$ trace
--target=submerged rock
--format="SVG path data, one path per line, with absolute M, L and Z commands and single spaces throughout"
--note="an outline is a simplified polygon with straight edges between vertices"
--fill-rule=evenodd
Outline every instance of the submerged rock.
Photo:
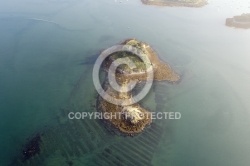
M 35 155 L 40 153 L 40 148 L 41 138 L 39 134 L 34 137 L 26 144 L 22 153 L 23 155 L 23 159 L 26 160 L 30 159 L 31 157 L 35 156 Z

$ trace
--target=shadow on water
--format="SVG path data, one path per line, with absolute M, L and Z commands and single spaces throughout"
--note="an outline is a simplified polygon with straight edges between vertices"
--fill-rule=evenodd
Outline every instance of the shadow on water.
M 94 65 L 95 62 L 99 55 L 100 54 L 93 54 L 93 55 L 86 57 L 83 61 L 78 64 L 80 65 Z
M 106 43 L 112 45 L 113 42 L 116 38 L 114 36 L 110 35 L 103 35 L 99 38 L 98 42 L 101 43 Z

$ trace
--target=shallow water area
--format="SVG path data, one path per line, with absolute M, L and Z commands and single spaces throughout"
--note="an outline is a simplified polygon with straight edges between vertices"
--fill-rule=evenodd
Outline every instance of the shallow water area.
M 127 165 L 184 166 L 182 165 L 205 166 L 218 165 L 223 166 L 234 165 L 248 166 L 250 162 L 248 155 L 250 151 L 250 132 L 249 128 L 250 122 L 249 114 L 250 110 L 249 97 L 250 69 L 249 65 L 250 59 L 250 30 L 244 30 L 226 27 L 224 19 L 250 11 L 250 3 L 246 0 L 239 1 L 211 0 L 204 8 L 164 7 L 149 6 L 141 4 L 140 0 L 136 1 L 68 0 L 61 1 L 53 0 L 39 1 L 23 0 L 21 4 L 18 0 L 2 1 L 0 8 L 0 122 L 1 135 L 0 148 L 0 165 L 7 165 L 11 163 L 18 163 L 19 156 L 23 147 L 29 138 L 39 133 L 43 134 L 40 154 L 24 165 L 116 165 L 120 163 Z M 69 120 L 67 116 L 69 112 L 95 111 L 96 92 L 92 80 L 92 70 L 95 59 L 101 51 L 128 38 L 134 37 L 150 44 L 157 52 L 162 60 L 170 64 L 182 77 L 181 82 L 173 85 L 166 82 L 157 82 L 141 104 L 153 111 L 181 112 L 182 116 L 180 120 L 155 120 L 152 125 L 141 134 L 134 137 L 126 137 L 120 136 L 108 126 L 97 120 Z

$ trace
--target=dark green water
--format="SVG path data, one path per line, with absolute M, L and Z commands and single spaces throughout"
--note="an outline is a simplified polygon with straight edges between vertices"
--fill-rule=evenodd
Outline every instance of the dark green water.
M 41 153 L 23 165 L 81 165 L 119 165 L 194 166 L 209 166 L 213 165 L 226 166 L 249 166 L 250 141 L 249 118 L 250 70 L 249 66 L 250 58 L 250 31 L 230 28 L 224 26 L 225 18 L 249 11 L 250 2 L 211 1 L 209 5 L 200 9 L 157 7 L 141 5 L 140 1 L 123 1 L 119 3 L 112 1 L 49 1 L 35 1 L 23 0 L 23 2 L 15 1 L 2 2 L 0 9 L 0 120 L 0 165 L 20 165 L 19 155 L 27 139 L 39 133 L 42 137 Z M 92 81 L 92 66 L 93 60 L 100 51 L 125 39 L 135 37 L 152 45 L 159 54 L 161 58 L 168 62 L 183 76 L 181 82 L 177 85 L 172 85 L 165 83 L 156 83 L 147 97 L 142 101 L 143 105 L 157 111 L 174 111 L 182 113 L 182 118 L 178 120 L 157 120 L 143 133 L 135 137 L 122 137 L 107 129 L 99 120 L 68 120 L 67 114 L 72 111 L 95 111 L 94 107 L 96 94 Z

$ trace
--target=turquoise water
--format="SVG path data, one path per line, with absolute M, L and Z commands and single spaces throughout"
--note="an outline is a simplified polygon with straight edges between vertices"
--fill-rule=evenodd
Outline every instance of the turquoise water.
M 23 0 L 23 3 L 16 1 L 1 2 L 0 11 L 0 108 L 1 113 L 0 120 L 1 137 L 0 146 L 0 165 L 17 165 L 22 148 L 29 138 L 38 133 L 43 133 L 42 139 L 41 154 L 25 165 L 70 165 L 71 161 L 75 165 L 118 165 L 118 161 L 124 165 L 164 165 L 177 166 L 190 165 L 194 166 L 229 165 L 249 166 L 250 162 L 248 155 L 250 151 L 250 121 L 249 114 L 250 110 L 249 97 L 250 70 L 249 66 L 250 58 L 250 31 L 224 27 L 225 18 L 245 12 L 250 12 L 250 4 L 246 1 L 237 2 L 233 1 L 210 1 L 209 5 L 200 9 L 145 6 L 138 1 L 124 1 L 120 3 L 113 1 L 77 1 L 35 1 Z M 108 129 L 100 122 L 91 120 L 81 121 L 69 121 L 66 114 L 72 111 L 93 111 L 96 95 L 91 76 L 93 59 L 104 49 L 132 36 L 150 44 L 159 53 L 160 57 L 172 65 L 182 76 L 182 81 L 176 85 L 172 85 L 165 83 L 156 83 L 148 96 L 142 101 L 143 105 L 157 111 L 174 111 L 182 113 L 182 118 L 178 120 L 161 120 L 157 121 L 141 135 L 132 138 L 119 136 Z

